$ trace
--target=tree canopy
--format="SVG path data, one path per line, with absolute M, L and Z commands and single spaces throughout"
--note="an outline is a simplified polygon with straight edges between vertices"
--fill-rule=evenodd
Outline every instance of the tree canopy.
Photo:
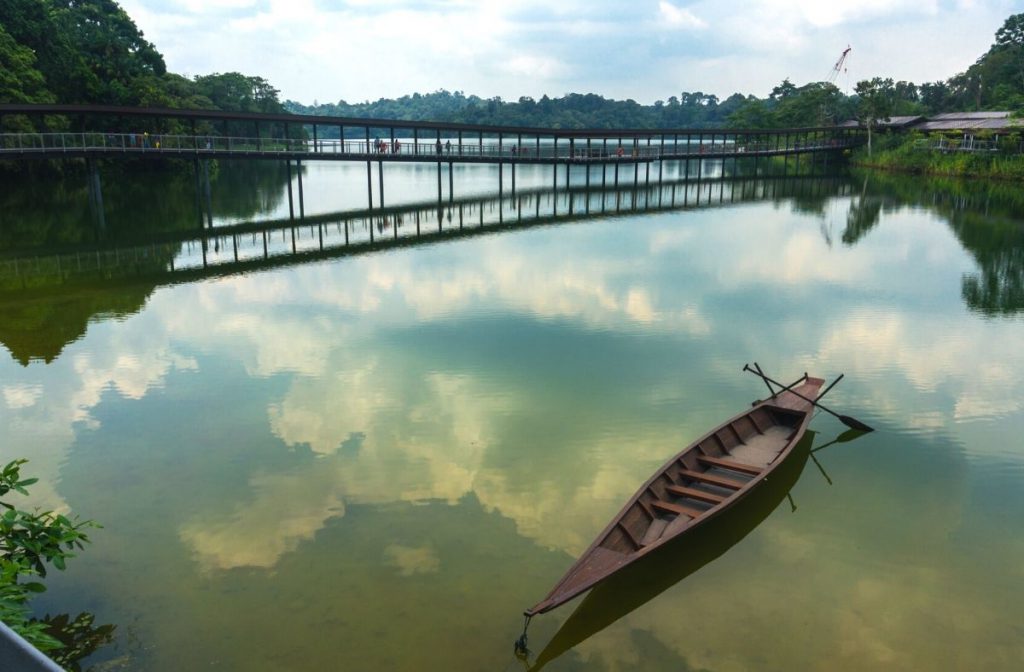
M 31 103 L 89 103 L 134 106 L 150 106 L 276 112 L 284 111 L 275 89 L 264 78 L 236 73 L 213 74 L 190 79 L 168 72 L 163 57 L 152 43 L 147 40 L 128 14 L 113 0 L 0 0 L 0 102 Z M 22 130 L 26 120 L 4 118 L 4 128 Z

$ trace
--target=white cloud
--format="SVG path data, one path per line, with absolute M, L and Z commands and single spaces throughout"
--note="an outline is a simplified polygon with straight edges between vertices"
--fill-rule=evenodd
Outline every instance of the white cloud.
M 815 28 L 827 28 L 847 23 L 880 19 L 910 15 L 922 18 L 933 16 L 938 12 L 938 3 L 934 0 L 917 1 L 913 0 L 870 0 L 827 2 L 816 0 L 760 0 L 753 3 L 755 12 L 792 27 L 809 26 Z
M 512 58 L 501 67 L 509 74 L 523 76 L 534 76 L 544 79 L 562 76 L 568 72 L 564 64 L 553 58 L 540 56 L 520 55 Z
M 702 29 L 707 28 L 707 23 L 698 17 L 692 12 L 685 8 L 681 8 L 665 0 L 659 1 L 659 14 L 662 22 L 674 28 L 693 29 Z
M 443 89 L 507 98 L 589 92 L 647 102 L 698 89 L 724 97 L 735 92 L 765 95 L 786 76 L 799 84 L 824 78 L 844 47 L 853 45 L 848 77 L 851 83 L 877 75 L 922 82 L 944 79 L 966 69 L 991 43 L 996 30 L 1014 8 L 1003 1 L 943 3 L 878 0 L 833 3 L 814 0 L 757 0 L 751 3 L 647 1 L 640 11 L 626 12 L 620 3 L 518 1 L 474 3 L 351 2 L 336 6 L 305 0 L 184 2 L 163 5 L 142 0 L 127 0 L 123 5 L 167 59 L 170 70 L 194 75 L 234 70 L 264 76 L 286 96 L 302 101 L 357 101 Z M 685 41 L 667 38 L 668 31 L 688 31 Z M 945 40 L 952 25 L 956 26 L 957 40 Z
M 38 400 L 42 394 L 42 387 L 39 385 L 7 385 L 3 387 L 3 394 L 5 402 L 8 408 L 14 410 L 27 408 L 33 406 Z

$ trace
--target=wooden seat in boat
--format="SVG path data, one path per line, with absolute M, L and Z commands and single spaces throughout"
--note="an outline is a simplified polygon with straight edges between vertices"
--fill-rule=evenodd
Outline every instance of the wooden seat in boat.
M 722 502 L 726 497 L 697 489 L 673 485 L 667 485 L 666 491 L 676 496 L 689 498 L 714 504 Z
M 752 475 L 759 475 L 763 470 L 762 468 L 732 460 L 702 455 L 697 457 L 698 461 L 704 464 L 732 470 Z
M 660 500 L 656 500 L 651 503 L 653 507 L 668 513 L 685 515 L 691 518 L 695 518 L 701 515 L 704 511 L 690 507 Z
M 689 480 L 706 483 L 710 485 L 736 490 L 743 486 L 744 482 L 721 476 L 704 472 L 699 472 L 686 469 L 682 469 L 679 473 L 683 477 Z

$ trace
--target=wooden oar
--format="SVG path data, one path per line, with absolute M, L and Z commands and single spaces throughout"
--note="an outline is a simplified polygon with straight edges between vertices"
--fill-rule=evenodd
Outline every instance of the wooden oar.
M 760 375 L 768 388 L 772 399 L 774 399 L 780 394 L 787 391 L 791 391 L 793 387 L 794 387 L 806 380 L 809 376 L 806 372 L 797 380 L 791 384 L 782 388 L 779 392 L 775 392 L 774 389 L 766 377 L 761 370 L 757 362 L 754 362 L 754 366 L 756 367 L 758 375 Z M 748 367 L 745 364 L 745 369 Z
M 762 374 L 762 379 L 768 388 L 771 397 L 775 398 L 776 395 L 772 386 L 766 379 L 765 381 Z M 757 362 L 753 362 L 753 363 L 758 372 L 762 372 Z M 799 382 L 800 382 L 804 379 L 801 378 Z
M 792 394 L 804 400 L 834 416 L 847 426 L 865 432 L 875 431 L 869 426 L 852 417 L 839 414 L 809 398 L 793 390 L 787 390 Z M 761 377 L 766 381 L 773 383 L 782 388 L 782 384 L 755 370 L 746 365 L 743 370 L 750 372 Z
M 844 376 L 845 374 L 841 373 L 838 377 L 821 392 L 817 396 L 817 400 L 819 400 L 825 396 Z
M 808 374 L 805 372 L 802 377 L 792 384 L 782 389 L 779 393 L 775 393 L 758 363 L 755 361 L 753 364 L 756 371 L 768 387 L 772 397 L 773 398 L 785 391 L 789 391 L 798 384 L 808 378 Z M 817 396 L 816 400 L 819 401 L 846 375 L 841 373 L 838 377 L 821 392 Z

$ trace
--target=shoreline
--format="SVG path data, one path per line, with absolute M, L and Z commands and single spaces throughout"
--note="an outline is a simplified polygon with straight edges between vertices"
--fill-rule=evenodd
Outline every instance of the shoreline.
M 986 171 L 972 170 L 965 171 L 932 169 L 907 164 L 897 159 L 891 163 L 881 163 L 874 161 L 865 161 L 852 158 L 848 161 L 850 166 L 856 168 L 869 169 L 915 176 L 978 180 L 994 180 L 1007 183 L 1024 182 L 1024 156 L 1021 156 L 1019 161 L 1021 168 L 1021 174 L 1015 175 L 1002 173 L 990 170 Z

